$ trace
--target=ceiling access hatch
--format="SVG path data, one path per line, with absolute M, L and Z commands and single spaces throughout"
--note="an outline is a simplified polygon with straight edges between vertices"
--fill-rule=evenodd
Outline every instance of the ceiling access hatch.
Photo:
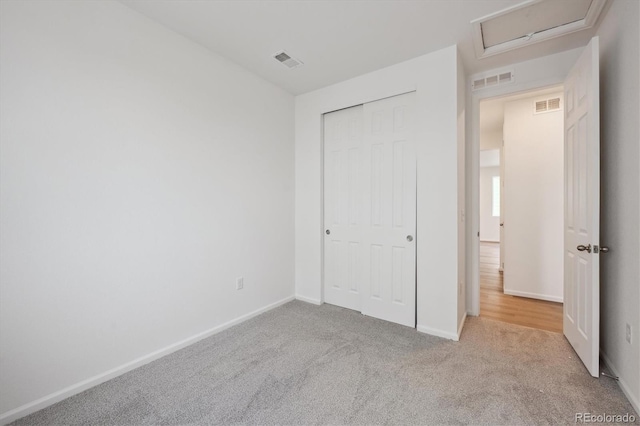
M 521 47 L 593 27 L 608 0 L 528 0 L 522 3 L 476 20 L 472 21 L 475 47 L 478 58 L 483 58 L 515 49 Z

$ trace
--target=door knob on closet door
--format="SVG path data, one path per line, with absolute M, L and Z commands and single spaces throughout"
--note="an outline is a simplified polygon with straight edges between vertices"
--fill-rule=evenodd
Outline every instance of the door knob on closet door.
M 412 242 L 413 241 L 413 237 L 412 235 L 408 235 L 406 238 L 406 239 L 408 242 Z
M 329 229 L 328 229 L 325 231 L 327 235 L 331 235 L 329 234 L 331 233 Z

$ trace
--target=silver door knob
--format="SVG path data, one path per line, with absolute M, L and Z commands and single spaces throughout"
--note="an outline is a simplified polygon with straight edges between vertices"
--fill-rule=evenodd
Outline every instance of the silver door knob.
M 591 253 L 591 244 L 586 245 L 588 246 L 580 245 L 578 245 L 577 248 L 578 251 L 588 251 L 586 252 Z
M 325 231 L 327 235 L 330 235 L 330 230 L 328 229 Z
M 607 253 L 609 252 L 609 248 L 608 247 L 604 247 L 604 246 L 600 248 L 600 252 L 603 253 Z
M 408 235 L 406 238 L 406 239 L 408 242 L 412 242 L 413 241 L 413 237 L 412 235 Z

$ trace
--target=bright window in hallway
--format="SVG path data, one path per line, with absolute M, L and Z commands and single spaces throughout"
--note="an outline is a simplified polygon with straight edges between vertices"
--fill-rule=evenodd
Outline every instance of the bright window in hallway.
M 492 217 L 500 217 L 500 176 L 494 176 L 492 180 Z

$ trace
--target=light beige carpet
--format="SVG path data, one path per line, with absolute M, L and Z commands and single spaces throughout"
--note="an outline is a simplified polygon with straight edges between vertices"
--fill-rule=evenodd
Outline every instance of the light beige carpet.
M 327 305 L 317 306 L 295 301 L 283 306 L 20 420 L 15 424 L 36 425 L 69 424 L 171 425 L 180 424 L 454 424 L 574 424 L 576 413 L 636 414 L 614 380 L 590 377 L 562 335 L 478 318 L 468 318 L 460 343 L 418 333 L 413 329 L 366 317 L 356 312 Z

